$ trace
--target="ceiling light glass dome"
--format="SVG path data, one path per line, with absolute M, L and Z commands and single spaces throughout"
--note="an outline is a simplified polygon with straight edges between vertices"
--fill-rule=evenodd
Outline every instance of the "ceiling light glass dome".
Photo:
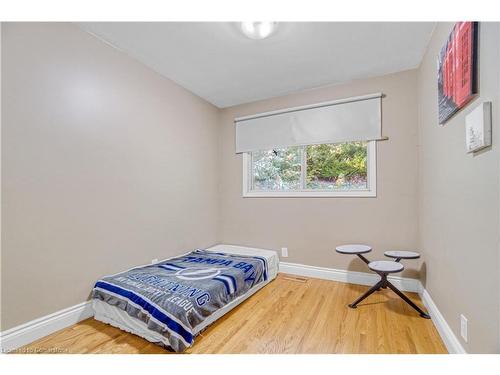
M 270 36 L 275 30 L 278 22 L 241 22 L 240 27 L 244 35 L 249 38 L 258 40 L 259 39 L 264 39 Z

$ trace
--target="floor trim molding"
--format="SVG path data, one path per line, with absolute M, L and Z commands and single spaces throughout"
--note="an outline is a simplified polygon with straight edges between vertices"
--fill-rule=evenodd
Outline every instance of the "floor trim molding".
M 372 286 L 380 279 L 378 275 L 374 273 L 369 273 L 345 270 L 320 267 L 286 262 L 280 262 L 279 269 L 280 272 L 301 276 L 317 278 L 347 283 Z M 389 276 L 388 280 L 394 284 L 398 288 L 404 291 L 411 292 L 420 293 L 422 286 L 419 280 L 415 279 L 395 276 Z
M 388 280 L 392 282 L 395 286 L 403 291 L 418 293 L 423 303 L 427 309 L 432 320 L 447 349 L 450 354 L 465 354 L 467 353 L 439 310 L 428 292 L 423 286 L 420 280 L 416 279 L 393 276 L 389 276 Z M 280 262 L 279 268 L 279 272 L 300 276 L 316 278 L 328 280 L 369 286 L 373 285 L 379 280 L 379 276 L 373 273 L 368 273 L 337 269 L 328 268 L 285 262 Z
M 422 292 L 418 294 L 420 294 L 421 299 L 428 311 L 430 316 L 444 343 L 447 349 L 450 354 L 468 354 L 450 327 L 434 302 L 426 289 L 422 287 Z
M 93 312 L 90 301 L 84 302 L 23 324 L 0 333 L 0 342 L 1 352 L 4 353 L 14 350 L 39 339 L 48 335 L 77 323 L 92 316 Z

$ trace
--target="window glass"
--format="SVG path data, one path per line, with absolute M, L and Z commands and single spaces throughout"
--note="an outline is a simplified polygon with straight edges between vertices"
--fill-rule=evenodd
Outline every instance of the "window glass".
M 307 162 L 306 163 L 306 189 L 333 190 L 364 190 L 368 188 L 367 181 L 367 146 L 365 142 L 351 142 L 349 143 L 333 144 L 311 145 L 306 147 Z
M 295 190 L 301 188 L 301 167 L 302 149 L 299 147 L 291 147 L 287 148 L 277 149 L 263 151 L 252 152 L 252 166 L 251 170 L 252 176 L 252 185 L 254 190 Z

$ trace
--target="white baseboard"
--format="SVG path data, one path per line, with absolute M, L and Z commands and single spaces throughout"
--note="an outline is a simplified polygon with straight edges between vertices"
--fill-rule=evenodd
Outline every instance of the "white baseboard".
M 379 276 L 374 273 L 368 273 L 344 270 L 312 266 L 285 262 L 280 262 L 279 268 L 280 272 L 301 276 L 317 278 L 341 282 L 363 285 L 373 285 L 379 280 Z M 398 288 L 404 291 L 419 293 L 421 292 L 421 285 L 420 281 L 416 279 L 393 276 L 389 276 L 388 280 Z
M 90 300 L 77 305 L 64 309 L 54 313 L 34 320 L 0 333 L 0 342 L 1 352 L 5 353 L 16 349 L 48 335 L 77 323 L 78 322 L 93 316 L 93 312 Z
M 467 353 L 454 333 L 439 310 L 429 294 L 426 289 L 422 288 L 422 292 L 420 294 L 422 301 L 427 309 L 429 314 L 445 345 L 447 349 L 450 354 L 465 354 Z
M 450 354 L 465 354 L 467 353 L 455 335 L 431 298 L 430 294 L 423 287 L 419 279 L 388 276 L 389 281 L 402 291 L 419 293 L 421 299 L 426 307 L 431 318 L 447 349 Z M 300 276 L 316 278 L 354 284 L 365 285 L 373 285 L 379 280 L 379 276 L 375 274 L 327 268 L 284 262 L 280 262 L 279 272 Z

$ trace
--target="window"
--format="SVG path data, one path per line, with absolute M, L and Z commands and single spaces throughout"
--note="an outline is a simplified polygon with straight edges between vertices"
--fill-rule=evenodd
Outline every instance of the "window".
M 360 197 L 364 196 L 371 197 L 376 196 L 376 145 L 374 140 L 367 142 L 352 142 L 333 144 L 324 144 L 278 148 L 262 151 L 256 151 L 243 154 L 243 196 L 248 197 L 344 197 L 349 196 Z
M 382 135 L 382 92 L 355 97 L 340 99 L 235 118 L 235 152 L 243 154 L 243 197 L 376 197 L 376 142 L 388 139 Z

